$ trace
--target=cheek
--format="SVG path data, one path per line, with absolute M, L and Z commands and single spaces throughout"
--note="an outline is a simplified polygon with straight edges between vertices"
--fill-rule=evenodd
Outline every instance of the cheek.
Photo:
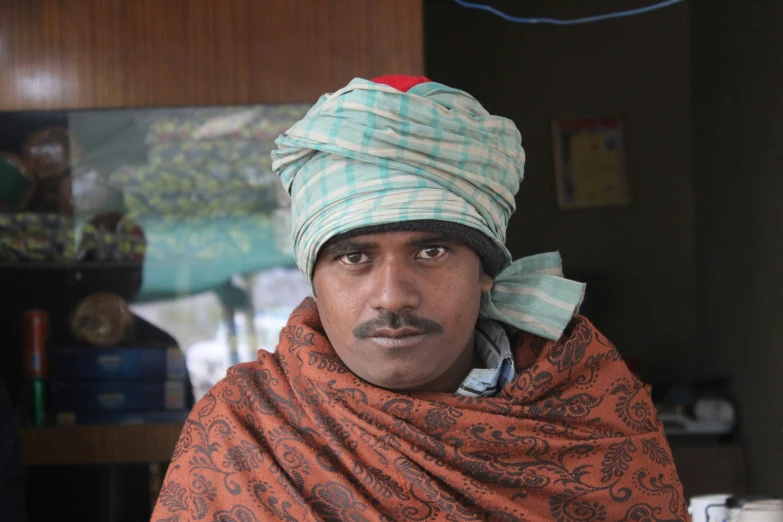
M 480 306 L 481 290 L 479 279 L 473 271 L 460 270 L 442 279 L 443 283 L 432 288 L 430 294 L 435 297 L 431 303 L 432 309 L 437 310 L 437 314 L 444 322 L 443 326 L 449 331 L 453 333 L 453 337 L 459 337 L 474 330 Z
M 351 344 L 353 336 L 353 331 L 358 321 L 357 317 L 361 314 L 362 307 L 360 293 L 350 290 L 325 274 L 325 277 L 314 278 L 314 286 L 317 294 L 316 303 L 321 321 L 328 336 L 333 344 L 342 346 Z

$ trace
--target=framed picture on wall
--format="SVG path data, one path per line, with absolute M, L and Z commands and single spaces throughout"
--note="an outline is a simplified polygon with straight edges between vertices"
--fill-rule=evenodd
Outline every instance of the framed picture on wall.
M 562 209 L 593 208 L 630 205 L 631 200 L 626 163 L 626 141 L 623 118 L 619 116 L 588 118 L 568 118 L 554 119 L 552 123 L 558 206 Z

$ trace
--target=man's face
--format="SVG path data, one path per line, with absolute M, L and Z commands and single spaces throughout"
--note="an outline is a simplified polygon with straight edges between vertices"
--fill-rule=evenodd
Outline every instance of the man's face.
M 358 236 L 333 243 L 320 252 L 314 269 L 313 282 L 319 314 L 328 337 L 337 353 L 348 368 L 365 381 L 386 389 L 454 392 L 474 364 L 473 334 L 479 311 L 481 294 L 492 288 L 492 279 L 483 272 L 478 255 L 467 246 L 439 235 L 425 232 L 388 232 Z

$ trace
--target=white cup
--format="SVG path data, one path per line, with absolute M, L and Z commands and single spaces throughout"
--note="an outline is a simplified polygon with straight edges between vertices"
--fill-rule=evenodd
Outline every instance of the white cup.
M 690 500 L 688 510 L 691 516 L 692 522 L 722 522 L 726 519 L 727 513 L 725 506 L 725 501 L 733 495 L 727 494 L 712 494 L 693 497 Z

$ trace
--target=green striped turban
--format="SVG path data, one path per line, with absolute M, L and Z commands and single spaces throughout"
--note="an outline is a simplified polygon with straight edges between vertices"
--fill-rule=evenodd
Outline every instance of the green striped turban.
M 422 220 L 436 220 L 460 224 L 479 231 L 492 240 L 506 258 L 505 267 L 494 279 L 494 288 L 482 298 L 481 315 L 551 339 L 558 339 L 580 305 L 585 285 L 563 279 L 559 254 L 545 254 L 513 262 L 505 244 L 507 223 L 516 208 L 514 198 L 523 175 L 525 157 L 518 130 L 511 120 L 489 114 L 470 94 L 433 82 L 419 83 L 403 93 L 392 86 L 356 78 L 343 89 L 321 97 L 304 118 L 277 139 L 278 150 L 272 152 L 273 167 L 292 199 L 292 230 L 296 263 L 310 280 L 319 250 L 333 236 L 371 226 Z

